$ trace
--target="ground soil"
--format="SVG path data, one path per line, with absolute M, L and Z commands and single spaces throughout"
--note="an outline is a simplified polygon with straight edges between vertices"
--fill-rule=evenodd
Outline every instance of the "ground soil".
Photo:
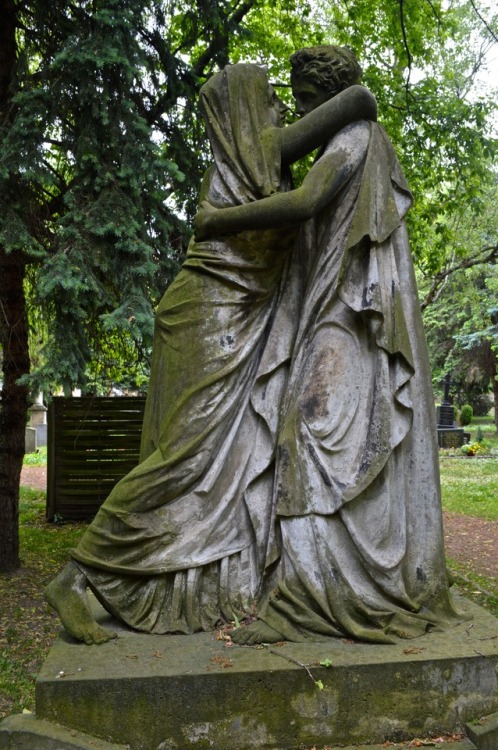
M 23 466 L 21 476 L 21 485 L 46 491 L 47 475 L 47 471 L 46 466 Z
M 444 512 L 444 527 L 446 551 L 449 557 L 460 562 L 470 564 L 474 571 L 485 576 L 498 578 L 498 522 L 474 517 L 462 516 L 454 513 Z M 46 466 L 24 466 L 22 472 L 21 483 L 26 486 L 46 490 Z
M 454 513 L 444 512 L 444 521 L 445 544 L 448 557 L 463 563 L 468 563 L 476 573 L 489 577 L 498 578 L 498 522 L 475 517 L 463 516 Z

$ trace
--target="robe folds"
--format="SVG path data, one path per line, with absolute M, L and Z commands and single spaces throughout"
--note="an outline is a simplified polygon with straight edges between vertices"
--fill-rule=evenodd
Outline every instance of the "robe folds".
M 301 239 L 306 270 L 302 309 L 282 411 L 277 450 L 274 516 L 280 539 L 267 559 L 274 567 L 275 589 L 260 608 L 260 617 L 286 639 L 296 641 L 344 634 L 364 641 L 391 642 L 395 636 L 414 637 L 433 627 L 445 627 L 460 621 L 449 596 L 444 554 L 435 414 L 427 352 L 404 216 L 411 204 L 411 196 L 388 136 L 377 123 L 358 122 L 347 127 L 328 144 L 322 156 L 342 161 L 344 180 L 331 202 L 304 226 Z
M 229 619 L 252 611 L 262 582 L 269 529 L 277 422 L 295 330 L 296 280 L 295 230 L 258 232 L 245 232 L 229 238 L 202 242 L 191 241 L 183 267 L 166 292 L 156 311 L 152 366 L 142 434 L 141 463 L 116 485 L 71 556 L 106 609 L 135 629 L 153 633 L 189 633 L 210 628 L 221 618 Z M 219 207 L 239 205 L 289 188 L 289 177 L 281 170 L 278 143 L 270 117 L 267 73 L 256 65 L 231 65 L 205 83 L 200 99 L 214 158 L 201 188 L 201 198 Z M 250 401 L 258 393 L 256 408 Z
M 412 200 L 390 141 L 379 125 L 362 121 L 347 126 L 329 142 L 320 158 L 346 159 L 342 181 L 328 205 L 302 227 L 298 241 L 286 230 L 248 232 L 215 241 L 191 243 L 183 268 L 157 309 L 152 373 L 144 423 L 141 464 L 117 485 L 74 552 L 74 559 L 105 608 L 132 627 L 150 633 L 188 633 L 211 628 L 218 620 L 254 614 L 290 641 L 322 640 L 334 635 L 387 643 L 459 622 L 448 588 L 444 558 L 435 417 L 427 354 L 404 218 Z M 274 166 L 274 143 L 262 139 L 256 150 L 243 147 L 259 114 L 251 107 L 251 129 L 237 110 L 246 93 L 225 77 L 223 96 L 234 99 L 224 118 L 211 117 L 215 164 L 206 177 L 203 195 L 217 206 L 251 201 L 289 187 Z M 217 82 L 204 96 L 208 123 L 221 95 Z

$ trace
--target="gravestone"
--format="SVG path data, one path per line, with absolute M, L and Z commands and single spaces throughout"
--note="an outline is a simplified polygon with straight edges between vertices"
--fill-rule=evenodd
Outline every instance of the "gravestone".
M 445 449 L 458 448 L 464 444 L 465 438 L 465 433 L 463 429 L 456 426 L 454 419 L 454 408 L 449 399 L 449 394 L 450 386 L 455 384 L 450 380 L 450 374 L 448 373 L 443 380 L 444 386 L 444 392 L 442 404 L 437 407 L 437 424 L 438 446 Z
M 47 445 L 47 408 L 43 402 L 43 396 L 40 392 L 36 398 L 35 403 L 29 408 L 30 418 L 30 427 L 36 429 L 36 440 L 37 448 Z
M 25 453 L 36 453 L 38 448 L 37 443 L 37 432 L 35 428 L 31 427 L 26 427 L 25 432 Z

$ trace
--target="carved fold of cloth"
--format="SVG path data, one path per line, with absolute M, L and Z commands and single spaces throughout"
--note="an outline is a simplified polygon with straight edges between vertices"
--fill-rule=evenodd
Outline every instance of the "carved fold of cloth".
M 346 128 L 328 144 L 325 153 L 348 161 L 335 199 L 302 229 L 302 260 L 298 263 L 288 241 L 277 232 L 243 234 L 225 241 L 191 244 L 185 265 L 157 310 L 152 374 L 143 435 L 143 462 L 116 486 L 73 555 L 105 607 L 132 627 L 148 632 L 193 632 L 211 627 L 218 619 L 253 611 L 289 641 L 319 640 L 339 634 L 377 643 L 420 635 L 430 627 L 445 627 L 459 620 L 449 596 L 444 559 L 434 411 L 427 356 L 404 217 L 411 199 L 392 148 L 380 126 L 361 122 Z M 216 165 L 207 178 L 203 194 L 220 206 L 251 200 L 283 187 L 271 173 L 263 186 L 253 186 L 261 169 L 224 171 Z M 210 136 L 240 166 L 241 155 L 231 144 L 244 142 L 242 127 L 232 127 L 238 105 L 235 99 L 223 134 Z M 238 96 L 228 80 L 231 98 Z
M 435 417 L 430 372 L 404 216 L 412 200 L 389 139 L 378 124 L 362 122 L 347 127 L 330 142 L 323 155 L 343 160 L 347 153 L 347 178 L 330 204 L 303 229 L 302 240 L 307 266 L 304 302 L 283 409 L 283 421 L 278 442 L 274 527 L 279 531 L 267 560 L 269 575 L 273 565 L 274 591 L 259 610 L 259 617 L 290 641 L 319 640 L 332 635 L 345 635 L 365 641 L 390 642 L 396 637 L 416 637 L 430 628 L 445 627 L 461 620 L 449 596 L 444 556 Z
M 281 231 L 243 233 L 227 240 L 191 243 L 182 269 L 166 293 L 157 309 L 152 369 L 142 437 L 142 462 L 115 487 L 72 555 L 105 608 L 133 628 L 152 633 L 188 633 L 210 628 L 221 618 L 230 619 L 251 612 L 261 584 L 265 562 L 274 473 L 273 466 L 278 416 L 295 330 L 297 295 L 293 236 Z M 201 198 L 221 207 L 252 201 L 288 187 L 288 180 L 281 176 L 277 142 L 265 132 L 270 126 L 268 81 L 263 69 L 251 65 L 228 67 L 202 87 L 201 100 L 215 160 L 204 181 Z M 259 414 L 251 404 L 251 396 L 258 392 Z

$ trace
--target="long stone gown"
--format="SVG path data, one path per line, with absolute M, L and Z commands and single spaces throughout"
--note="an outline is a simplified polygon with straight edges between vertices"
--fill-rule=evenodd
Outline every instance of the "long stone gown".
M 434 402 L 424 334 L 404 216 L 411 204 L 411 196 L 388 137 L 377 123 L 356 122 L 331 139 L 322 156 L 336 164 L 337 191 L 330 203 L 302 229 L 305 286 L 303 303 L 278 442 L 273 524 L 278 532 L 267 558 L 267 577 L 276 579 L 274 593 L 259 605 L 259 616 L 286 639 L 296 641 L 344 635 L 366 641 L 392 642 L 393 636 L 414 637 L 433 627 L 445 627 L 460 621 L 449 596 L 444 556 Z
M 285 231 L 249 232 L 216 241 L 191 244 L 185 265 L 157 310 L 153 365 L 143 440 L 143 462 L 115 487 L 73 555 L 105 608 L 136 629 L 154 633 L 191 632 L 212 627 L 216 621 L 252 612 L 290 641 L 316 640 L 343 635 L 370 642 L 390 642 L 460 621 L 449 596 L 444 559 L 434 409 L 427 356 L 404 217 L 412 199 L 385 131 L 376 124 L 358 121 L 337 134 L 324 150 L 336 167 L 337 191 L 329 204 L 302 228 L 301 257 L 296 256 L 292 239 Z M 280 174 L 278 144 L 268 134 L 267 78 L 260 72 L 244 73 L 237 65 L 208 82 L 201 99 L 216 163 L 206 177 L 202 197 L 221 207 L 252 201 L 288 187 Z
M 295 232 L 246 232 L 231 238 L 190 244 L 184 265 L 157 308 L 152 369 L 142 437 L 142 462 L 114 488 L 72 555 L 105 608 L 135 629 L 153 633 L 175 632 L 188 633 L 212 627 L 219 618 L 231 619 L 251 611 L 260 586 L 267 545 L 274 472 L 273 467 L 278 415 L 295 330 L 294 297 L 291 278 Z M 235 65 L 214 76 L 201 90 L 201 103 L 215 160 L 203 184 L 201 197 L 220 207 L 256 200 L 288 187 L 288 179 L 281 175 L 279 149 L 271 127 L 267 75 L 256 65 Z

